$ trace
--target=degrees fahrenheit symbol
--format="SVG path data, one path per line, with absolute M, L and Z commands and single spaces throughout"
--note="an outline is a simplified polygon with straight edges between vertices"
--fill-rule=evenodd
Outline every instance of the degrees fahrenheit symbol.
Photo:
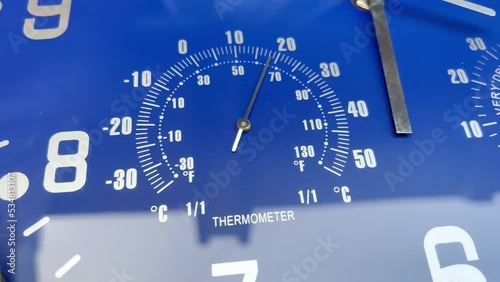
M 255 89 L 246 112 L 243 118 L 239 119 L 236 123 L 237 133 L 235 140 L 232 147 L 232 151 L 233 153 L 237 151 L 239 143 L 241 139 L 243 132 L 248 132 L 251 128 L 251 123 L 249 119 L 248 119 L 251 112 L 256 99 L 261 87 L 271 59 L 271 56 L 268 56 Z

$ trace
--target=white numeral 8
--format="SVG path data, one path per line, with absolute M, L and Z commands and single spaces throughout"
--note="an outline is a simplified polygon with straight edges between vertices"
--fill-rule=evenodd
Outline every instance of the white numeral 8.
M 73 131 L 69 132 L 61 132 L 54 135 L 50 138 L 47 156 L 48 162 L 45 169 L 44 182 L 44 186 L 47 191 L 53 193 L 61 193 L 74 192 L 80 190 L 85 185 L 87 173 L 87 165 L 86 158 L 89 152 L 89 137 L 87 133 L 80 131 Z M 56 182 L 56 171 L 60 168 L 68 168 L 70 167 L 75 168 L 75 180 L 68 182 Z M 78 141 L 77 151 L 72 154 L 59 155 L 60 143 L 64 141 Z

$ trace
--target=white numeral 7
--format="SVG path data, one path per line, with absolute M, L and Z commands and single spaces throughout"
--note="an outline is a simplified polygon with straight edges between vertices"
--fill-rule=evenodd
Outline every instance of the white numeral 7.
M 40 24 L 41 28 L 35 28 L 35 18 L 26 18 L 23 29 L 25 36 L 33 40 L 43 40 L 56 38 L 62 35 L 68 29 L 72 0 L 62 0 L 60 4 L 48 5 L 39 5 L 38 0 L 29 0 L 27 9 L 30 14 L 35 17 L 43 17 L 60 16 L 58 26 L 53 28 L 43 28 L 44 24 Z M 48 19 L 45 19 L 45 26 L 46 24 Z
M 225 263 L 212 264 L 212 277 L 227 276 L 243 274 L 243 282 L 256 282 L 258 274 L 258 264 L 257 260 L 250 260 L 246 261 L 229 262 Z

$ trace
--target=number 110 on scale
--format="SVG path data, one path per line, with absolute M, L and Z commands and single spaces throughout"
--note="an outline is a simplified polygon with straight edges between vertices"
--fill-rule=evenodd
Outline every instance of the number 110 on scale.
M 308 205 L 311 203 L 316 203 L 318 202 L 316 190 L 314 189 L 308 189 L 306 190 L 300 190 L 298 193 L 301 204 L 305 204 Z

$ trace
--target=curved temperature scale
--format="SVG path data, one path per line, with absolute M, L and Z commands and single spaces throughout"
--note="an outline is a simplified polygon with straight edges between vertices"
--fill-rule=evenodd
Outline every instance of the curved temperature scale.
M 271 57 L 270 71 L 266 78 L 272 86 L 265 86 L 256 104 L 257 110 L 251 117 L 253 128 L 249 134 L 254 136 L 264 144 L 269 144 L 285 130 L 298 132 L 309 131 L 303 136 L 287 138 L 290 144 L 271 149 L 282 152 L 283 159 L 272 161 L 277 165 L 288 168 L 290 173 L 303 173 L 311 167 L 319 166 L 330 173 L 341 177 L 347 162 L 349 147 L 349 130 L 346 113 L 339 99 L 323 77 L 311 68 L 285 54 L 257 47 L 240 45 L 208 49 L 189 56 L 160 74 L 149 90 L 140 108 L 136 126 L 136 147 L 143 172 L 154 189 L 160 193 L 179 180 L 185 183 L 193 183 L 195 178 L 195 163 L 207 164 L 212 157 L 227 161 L 234 157 L 229 153 L 227 140 L 222 140 L 214 146 L 209 140 L 206 147 L 198 148 L 197 141 L 205 139 L 216 139 L 219 130 L 233 131 L 235 121 L 226 119 L 232 111 L 223 106 L 236 95 L 246 100 L 250 99 L 250 89 L 238 90 L 245 93 L 231 93 L 234 88 L 227 92 L 215 93 L 209 87 L 206 91 L 201 85 L 238 84 L 238 76 L 256 74 L 266 58 Z M 248 162 L 253 162 L 252 149 L 245 148 L 252 145 L 248 144 L 239 149 L 238 154 L 246 158 Z M 226 74 L 224 81 L 216 81 L 209 75 L 216 73 Z M 199 160 L 205 150 L 216 152 L 203 160 Z M 308 115 L 297 117 L 296 113 L 305 109 Z M 200 116 L 209 126 L 199 126 Z M 284 115 L 290 115 L 290 121 L 282 120 Z M 277 178 L 271 172 L 272 178 L 267 181 L 271 183 Z M 260 162 L 267 168 L 271 163 Z M 190 88 L 185 86 L 190 84 L 195 87 Z M 227 106 L 237 109 L 241 107 Z M 280 179 L 284 184 L 286 179 Z
M 500 113 L 500 43 L 483 51 L 481 57 L 477 62 L 473 70 L 474 79 L 472 80 L 473 84 L 472 90 L 474 94 L 471 98 L 475 100 L 475 106 L 477 110 L 477 115 L 478 119 L 463 125 L 468 131 L 468 137 L 473 138 L 486 136 L 492 139 L 499 150 L 500 148 L 500 141 L 499 137 L 500 129 L 500 120 L 499 122 Z

